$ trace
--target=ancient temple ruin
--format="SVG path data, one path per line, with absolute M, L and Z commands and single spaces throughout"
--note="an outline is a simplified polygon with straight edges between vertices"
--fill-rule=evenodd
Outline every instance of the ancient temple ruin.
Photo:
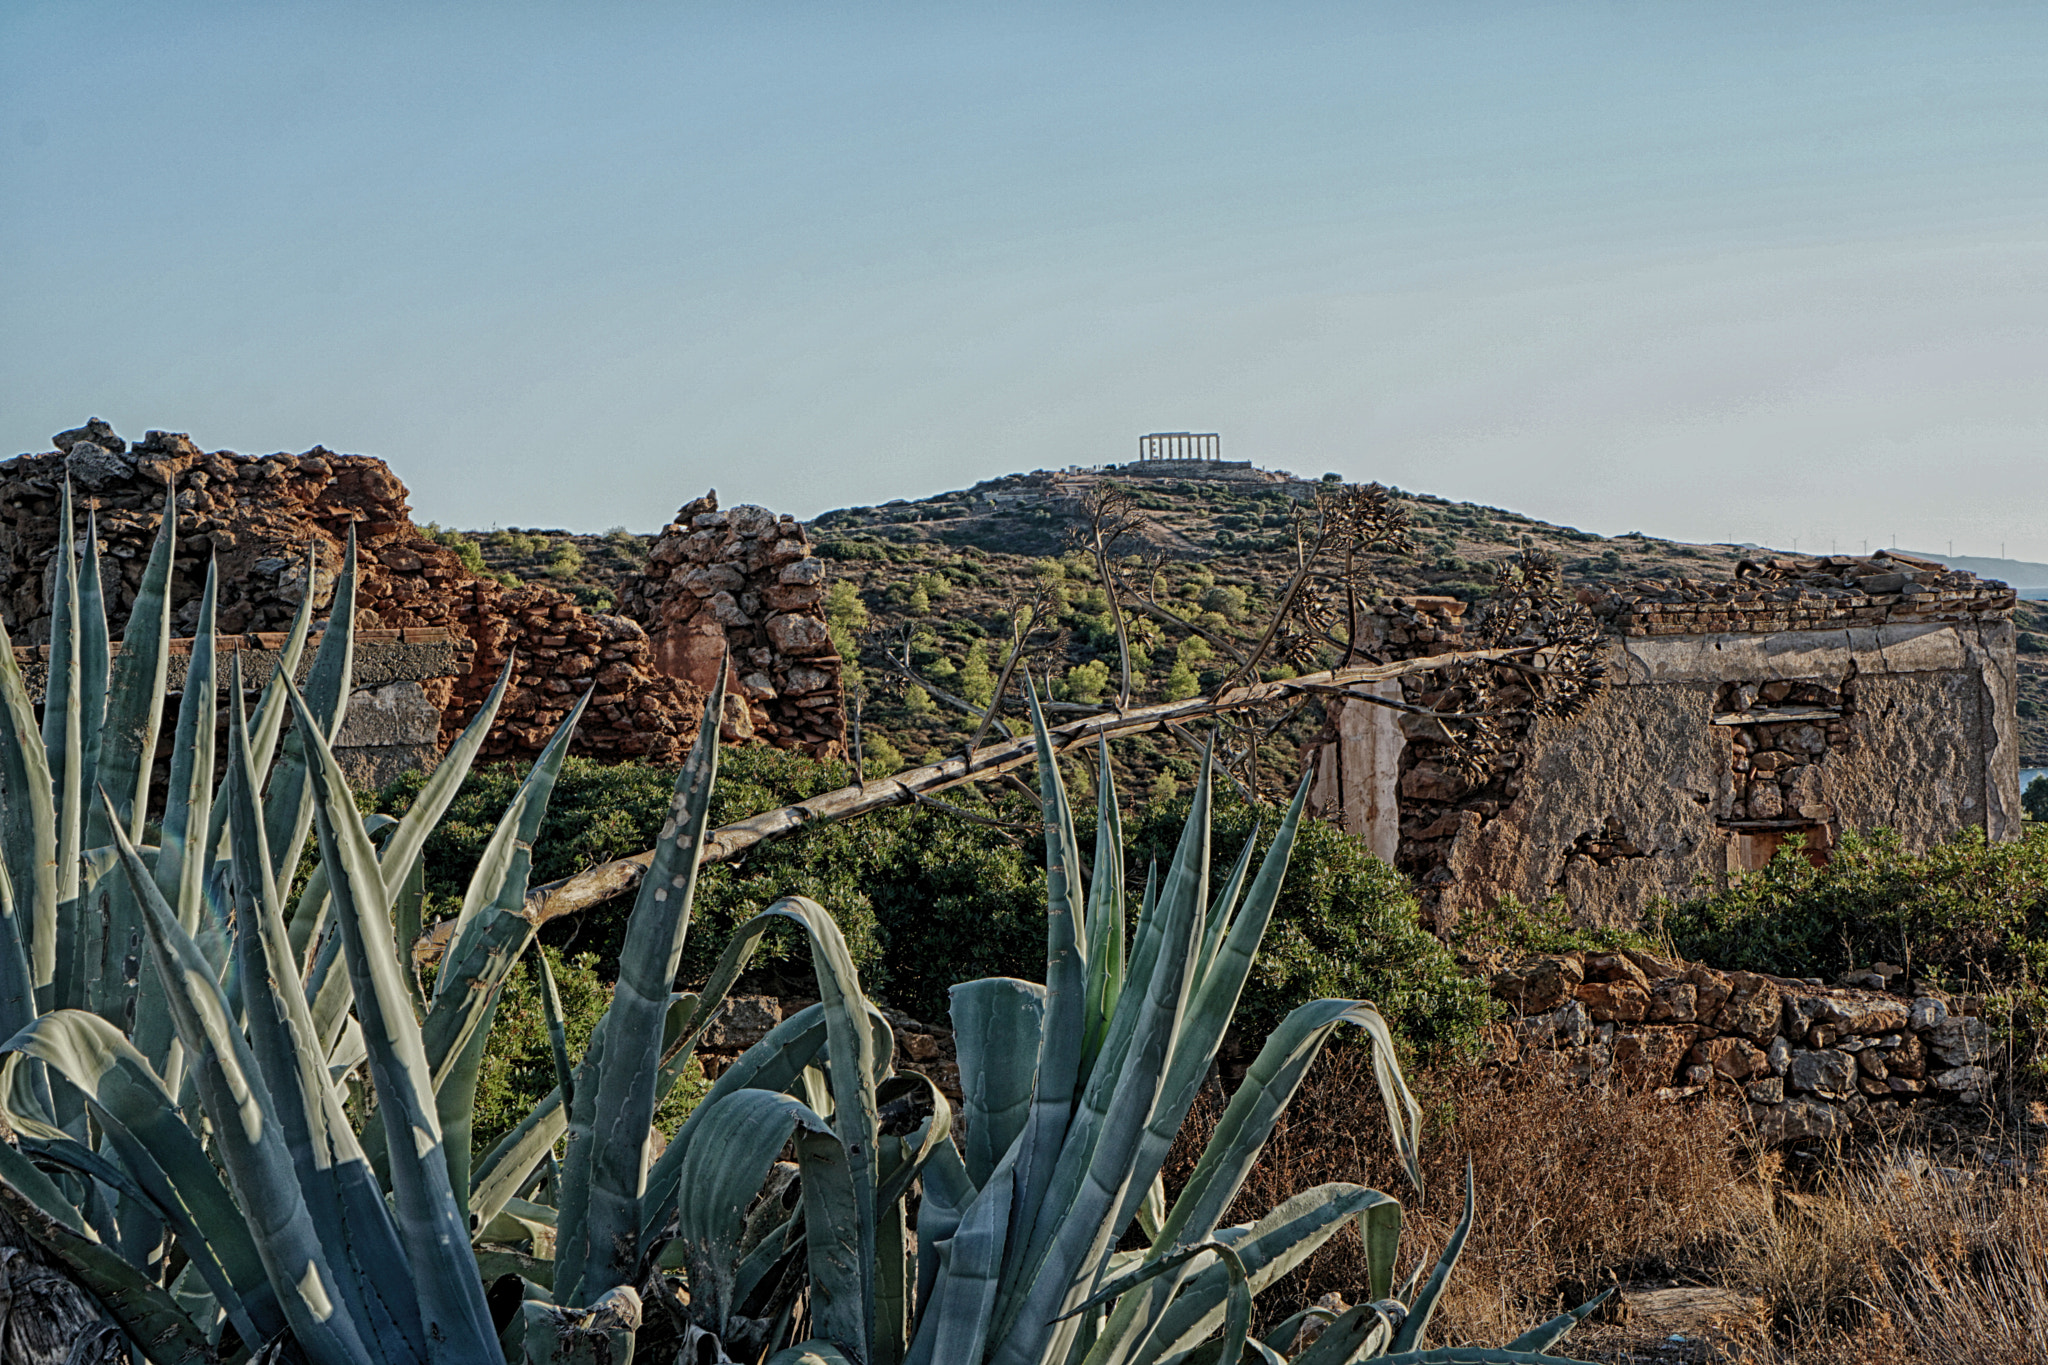
M 1642 585 L 1628 592 L 1586 596 L 1605 630 L 1606 689 L 1580 717 L 1536 720 L 1511 751 L 1476 781 L 1449 761 L 1439 723 L 1364 702 L 1339 703 L 1332 718 L 1337 738 L 1314 752 L 1313 805 L 1417 880 L 1441 925 L 1510 894 L 1532 904 L 1561 893 L 1582 918 L 1636 924 L 1659 896 L 1682 896 L 1701 881 L 1762 866 L 1790 836 L 1800 835 L 1810 856 L 1823 858 L 1845 829 L 1889 828 L 1916 849 L 1974 826 L 1996 841 L 2020 828 L 2012 589 L 1900 554 L 1749 562 L 1732 582 Z M 1464 604 L 1449 598 L 1399 598 L 1380 607 L 1377 638 L 1390 656 L 1436 655 L 1465 646 Z M 1424 676 L 1386 685 L 1389 698 L 1415 703 L 1433 683 Z

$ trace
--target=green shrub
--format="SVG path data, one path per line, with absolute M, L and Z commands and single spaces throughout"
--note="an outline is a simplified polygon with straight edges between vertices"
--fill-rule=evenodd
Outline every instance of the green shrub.
M 1907 853 L 1892 831 L 1846 832 L 1824 866 L 1816 867 L 1792 839 L 1763 870 L 1733 878 L 1725 887 L 1661 908 L 1662 927 L 1678 953 L 1722 967 L 1830 979 L 1850 968 L 1883 959 L 1904 965 L 1915 978 L 1971 989 L 2002 989 L 2041 981 L 2048 967 L 2048 831 L 2031 831 L 2019 841 L 1992 844 L 1972 828 L 1922 854 Z
M 1643 935 L 1621 929 L 1592 927 L 1575 922 L 1566 898 L 1555 893 L 1537 905 L 1529 905 L 1510 893 L 1490 907 L 1463 913 L 1451 937 L 1456 946 L 1466 951 L 1499 951 L 1516 954 L 1609 951 L 1619 948 L 1651 949 L 1653 941 Z
M 782 894 L 802 894 L 832 907 L 860 973 L 878 998 L 929 1022 L 945 1021 L 951 985 L 988 975 L 1033 976 L 1043 971 L 1044 844 L 1033 831 L 1037 806 L 1014 792 L 948 791 L 945 800 L 1006 824 L 1001 828 L 918 807 L 878 811 L 846 824 L 815 827 L 754 849 L 738 862 L 703 869 L 681 971 L 685 985 L 703 980 L 736 925 Z M 1449 952 L 1421 928 L 1406 880 L 1333 825 L 1308 820 L 1297 842 L 1287 884 L 1247 991 L 1242 1026 L 1258 1037 L 1296 1004 L 1328 994 L 1372 999 L 1412 1042 L 1427 1049 L 1464 1044 L 1486 1016 L 1484 989 L 1461 976 Z M 650 847 L 666 815 L 675 770 L 643 765 L 606 765 L 575 757 L 566 760 L 534 848 L 533 886 Z M 474 770 L 426 847 L 429 914 L 453 913 L 466 877 L 525 767 L 501 763 Z M 724 751 L 710 819 L 716 826 L 850 783 L 850 766 L 763 747 Z M 557 947 L 596 954 L 600 977 L 613 976 L 629 905 L 617 902 L 549 925 L 542 936 Z M 1128 812 L 1135 847 L 1127 869 L 1133 906 L 1142 894 L 1147 858 L 1169 859 L 1190 798 L 1184 794 Z M 754 984 L 799 994 L 808 989 L 808 958 L 795 935 L 776 930 L 754 956 Z M 1221 884 L 1256 817 L 1233 795 L 1217 805 L 1213 877 Z M 410 774 L 380 794 L 381 809 L 400 813 L 423 780 Z M 1079 767 L 1068 767 L 1077 806 L 1085 792 Z M 1263 849 L 1278 813 L 1264 811 Z
M 2048 822 L 2048 774 L 2036 776 L 2028 785 L 2022 796 L 2023 810 L 2029 819 L 2039 822 Z M 2022 702 L 2020 706 L 2025 707 L 2028 703 Z

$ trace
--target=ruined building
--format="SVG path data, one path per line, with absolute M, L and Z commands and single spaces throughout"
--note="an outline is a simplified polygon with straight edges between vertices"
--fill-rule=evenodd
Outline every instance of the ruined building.
M 1581 917 L 1635 924 L 1658 896 L 1681 896 L 1701 880 L 1762 866 L 1791 834 L 1802 835 L 1810 855 L 1823 858 L 1845 829 L 1889 828 L 1915 849 L 1974 826 L 1996 841 L 2019 830 L 2013 590 L 1901 554 L 1746 563 L 1733 582 L 1682 581 L 1586 599 L 1605 630 L 1606 690 L 1572 720 L 1538 719 L 1486 773 L 1471 775 L 1450 762 L 1441 723 L 1363 702 L 1339 703 L 1332 718 L 1337 739 L 1312 752 L 1314 805 L 1418 881 L 1440 926 L 1509 894 L 1531 904 L 1561 893 Z M 1449 598 L 1404 598 L 1380 607 L 1379 642 L 1388 658 L 1442 654 L 1465 646 L 1464 604 Z M 1441 683 L 1428 674 L 1384 685 L 1386 697 L 1415 704 Z
M 268 676 L 267 661 L 304 594 L 309 547 L 316 547 L 315 608 L 327 607 L 351 527 L 358 546 L 359 685 L 342 739 L 358 781 L 375 782 L 431 759 L 473 717 L 508 659 L 519 660 L 514 680 L 484 749 L 487 757 L 532 757 L 586 688 L 595 688 L 573 748 L 593 757 L 679 762 L 696 734 L 716 666 L 660 645 L 665 621 L 590 610 L 551 586 L 504 584 L 466 568 L 458 552 L 412 525 L 405 487 L 382 460 L 326 450 L 256 457 L 201 449 L 183 434 L 153 431 L 132 446 L 99 420 L 52 438 L 57 450 L 0 463 L 0 611 L 32 674 L 47 627 L 62 480 L 72 480 L 81 534 L 89 507 L 96 519 L 111 624 L 118 638 L 158 527 L 167 488 L 176 496 L 179 532 L 172 587 L 177 633 L 191 633 L 208 560 L 220 564 L 219 629 L 245 651 L 253 675 Z M 840 748 L 838 673 L 811 665 L 816 649 L 830 650 L 822 618 L 788 595 L 788 610 L 730 628 L 734 663 L 721 732 L 729 742 L 766 742 L 828 756 Z M 723 583 L 732 579 L 749 599 L 764 574 L 777 586 L 823 575 L 799 526 L 762 509 L 734 509 L 702 564 Z M 665 570 L 658 585 L 622 583 L 625 600 L 675 616 L 674 596 L 691 596 L 697 583 L 669 583 Z

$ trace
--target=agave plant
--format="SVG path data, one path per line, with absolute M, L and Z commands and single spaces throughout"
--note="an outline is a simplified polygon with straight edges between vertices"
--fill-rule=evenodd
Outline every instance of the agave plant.
M 1173 861 L 1128 917 L 1115 788 L 1105 754 L 1092 878 L 1084 878 L 1068 797 L 1034 702 L 1049 865 L 1046 982 L 971 981 L 953 992 L 964 1112 L 923 1076 L 894 1072 L 892 1031 L 864 994 L 839 930 L 822 906 L 788 897 L 739 929 L 699 994 L 674 993 L 717 765 L 718 694 L 713 696 L 631 916 L 614 998 L 583 1057 L 572 1060 L 542 958 L 558 1086 L 472 1168 L 468 1114 L 501 987 L 535 935 L 524 905 L 532 844 L 578 715 L 572 713 L 537 760 L 475 869 L 430 991 L 406 963 L 420 926 L 420 853 L 489 730 L 510 670 L 401 820 L 361 817 L 331 747 L 350 690 L 353 546 L 303 688 L 292 681 L 311 633 L 311 582 L 277 669 L 250 713 L 237 659 L 230 669 L 225 770 L 214 784 L 219 665 L 209 572 L 157 822 L 146 820 L 165 687 L 174 513 L 168 507 L 117 659 L 112 658 L 90 526 L 82 559 L 60 554 L 45 719 L 40 725 L 0 628 L 0 1051 L 0 1097 L 16 1139 L 0 1145 L 0 1205 L 102 1303 L 117 1329 L 103 1344 L 163 1363 L 295 1358 L 321 1365 L 631 1360 L 1109 1365 L 1287 1359 L 1309 1315 L 1251 1339 L 1251 1299 L 1351 1222 L 1368 1246 L 1371 1302 L 1334 1319 L 1296 1361 L 1540 1360 L 1584 1308 L 1496 1352 L 1424 1350 L 1423 1333 L 1471 1222 L 1468 1215 L 1427 1281 L 1393 1292 L 1401 1206 L 1380 1192 L 1342 1183 L 1303 1192 L 1249 1225 L 1220 1225 L 1281 1111 L 1330 1033 L 1348 1022 L 1366 1030 L 1396 1141 L 1416 1177 L 1416 1115 L 1382 1018 L 1363 1001 L 1320 1001 L 1296 1010 L 1268 1040 L 1171 1207 L 1158 1173 L 1217 1052 L 1278 894 L 1303 802 L 1298 795 L 1255 874 L 1249 845 L 1211 897 L 1207 771 Z M 821 996 L 737 1060 L 665 1145 L 650 1122 L 762 935 L 790 922 L 809 938 Z M 303 887 L 293 877 L 309 837 L 320 855 Z

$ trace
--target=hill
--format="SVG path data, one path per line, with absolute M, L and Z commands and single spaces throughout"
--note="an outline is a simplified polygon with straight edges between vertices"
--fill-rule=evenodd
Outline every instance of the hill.
M 1074 539 L 1087 495 L 1111 486 L 1132 494 L 1139 522 L 1115 549 L 1127 572 L 1149 570 L 1157 600 L 1197 621 L 1212 613 L 1220 626 L 1261 619 L 1294 567 L 1292 522 L 1321 483 L 1258 470 L 1208 477 L 1125 468 L 1018 473 L 922 498 L 828 511 L 809 523 L 820 556 L 834 561 L 833 620 L 843 647 L 858 656 L 863 719 L 874 768 L 955 750 L 972 734 L 970 719 L 934 693 L 950 692 L 979 702 L 1003 663 L 1013 614 L 1042 598 L 1057 618 L 1057 629 L 1032 656 L 1034 671 L 1059 677 L 1056 693 L 1082 702 L 1116 690 L 1118 653 L 1102 587 Z M 1490 593 L 1494 566 L 1527 547 L 1557 559 L 1568 583 L 1608 589 L 1654 580 L 1727 578 L 1741 560 L 1767 552 L 1755 545 L 1686 543 L 1635 532 L 1609 538 L 1501 508 L 1394 490 L 1413 525 L 1414 552 L 1374 556 L 1369 582 L 1382 595 L 1441 595 L 1472 601 Z M 618 576 L 643 558 L 651 538 L 616 530 L 602 536 L 515 529 L 472 534 L 485 568 L 512 579 L 546 579 L 600 610 L 611 605 Z M 1173 687 L 1210 685 L 1222 676 L 1213 658 L 1143 620 L 1133 623 L 1137 699 L 1160 700 Z M 2048 604 L 2020 604 L 2022 762 L 2048 763 Z M 1183 780 L 1192 770 L 1183 750 L 1169 740 L 1154 748 L 1133 747 L 1134 778 Z M 896 665 L 906 653 L 928 688 L 906 686 Z M 1948 561 L 1977 572 L 1976 560 Z

